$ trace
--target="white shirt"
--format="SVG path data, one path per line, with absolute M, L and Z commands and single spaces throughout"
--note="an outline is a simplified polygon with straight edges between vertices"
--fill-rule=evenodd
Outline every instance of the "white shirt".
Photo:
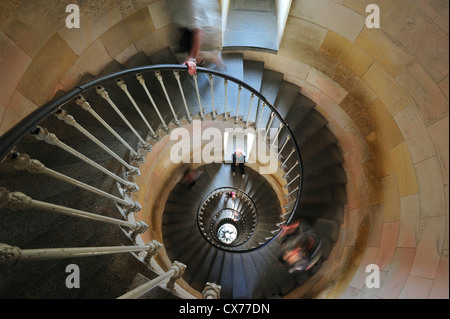
M 192 31 L 196 29 L 200 29 L 204 31 L 207 31 L 212 28 L 216 29 L 221 27 L 220 9 L 217 0 L 176 0 L 174 3 L 174 13 L 173 17 L 176 24 L 183 28 L 187 28 Z
M 202 50 L 219 47 L 221 42 L 221 30 L 222 24 L 219 4 L 218 0 L 174 0 L 173 7 L 173 22 L 181 28 L 186 28 L 192 31 L 196 29 L 201 29 L 204 33 L 202 41 Z

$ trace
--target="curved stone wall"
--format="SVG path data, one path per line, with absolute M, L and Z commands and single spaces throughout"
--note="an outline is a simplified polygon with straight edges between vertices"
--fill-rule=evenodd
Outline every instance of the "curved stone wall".
M 320 298 L 448 298 L 448 177 L 449 131 L 448 108 L 448 53 L 449 33 L 448 0 L 293 0 L 283 40 L 276 55 L 253 51 L 243 52 L 246 58 L 264 61 L 267 68 L 285 73 L 285 80 L 300 85 L 302 93 L 317 103 L 318 110 L 330 120 L 330 128 L 337 137 L 344 153 L 349 180 L 348 189 L 349 199 L 339 241 L 333 251 L 335 258 L 315 280 L 323 287 Z M 66 29 L 65 24 L 65 7 L 76 0 L 14 0 L 0 2 L 0 130 L 0 135 L 30 112 L 50 99 L 60 90 L 69 89 L 82 80 L 85 74 L 96 75 L 113 61 L 124 62 L 140 50 L 150 55 L 171 44 L 171 26 L 166 12 L 167 0 L 96 0 L 80 1 L 82 29 Z M 369 29 L 365 26 L 366 6 L 375 1 L 381 9 L 381 29 Z M 381 289 L 367 289 L 365 285 L 365 269 L 367 264 L 377 264 L 381 271 Z M 297 290 L 291 297 L 301 297 L 305 292 Z M 342 275 L 331 278 L 333 271 Z

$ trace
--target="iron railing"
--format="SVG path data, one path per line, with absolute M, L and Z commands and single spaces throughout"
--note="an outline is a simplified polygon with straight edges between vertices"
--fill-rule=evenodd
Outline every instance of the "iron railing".
M 190 123 L 194 118 L 227 121 L 232 119 L 234 125 L 239 125 L 246 128 L 263 129 L 264 139 L 277 157 L 279 167 L 284 173 L 286 193 L 285 202 L 279 223 L 275 224 L 270 236 L 262 246 L 267 244 L 277 237 L 282 225 L 289 222 L 297 208 L 302 188 L 302 162 L 299 148 L 290 127 L 277 110 L 260 92 L 241 80 L 218 71 L 199 67 L 195 76 L 190 76 L 187 72 L 187 67 L 179 65 L 151 65 L 125 70 L 94 79 L 78 86 L 40 107 L 0 137 L 0 161 L 4 164 L 35 174 L 44 174 L 92 192 L 115 202 L 123 211 L 123 221 L 93 213 L 35 200 L 24 194 L 7 189 L 7 185 L 1 185 L 0 206 L 12 210 L 33 209 L 85 218 L 91 218 L 98 221 L 117 224 L 131 230 L 130 238 L 134 240 L 149 227 L 141 221 L 134 221 L 132 214 L 141 209 L 141 204 L 131 200 L 131 193 L 139 191 L 133 177 L 139 174 L 139 167 L 145 159 L 145 155 L 152 150 L 150 142 L 158 143 L 162 138 L 157 134 L 169 134 L 171 129 L 182 126 L 183 119 Z M 16 146 L 30 136 L 49 144 L 77 157 L 94 168 L 116 180 L 121 197 L 116 196 L 78 180 L 47 168 L 38 160 L 17 151 Z M 117 172 L 110 171 L 62 141 L 48 128 L 41 124 L 52 115 L 80 132 L 120 163 L 122 169 Z M 128 156 L 120 156 L 97 139 L 92 132 L 82 126 L 65 108 L 69 106 L 78 105 L 114 136 L 128 151 Z M 98 101 L 92 102 L 90 98 L 96 93 L 119 116 L 135 138 L 134 142 L 127 141 L 125 136 L 118 133 L 109 122 L 95 111 Z M 139 114 L 141 123 L 132 123 L 123 112 L 123 105 L 119 105 L 115 97 L 118 93 L 111 94 L 110 87 L 118 87 Z M 143 136 L 134 126 L 143 124 L 147 133 Z M 269 128 L 276 128 L 276 134 L 269 136 Z M 283 136 L 282 143 L 277 143 L 279 136 Z M 149 117 L 150 109 L 153 115 Z

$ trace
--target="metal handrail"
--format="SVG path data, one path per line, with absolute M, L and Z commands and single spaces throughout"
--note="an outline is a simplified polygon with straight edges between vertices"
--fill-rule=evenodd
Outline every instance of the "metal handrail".
M 61 107 L 83 93 L 94 89 L 102 84 L 116 79 L 122 77 L 158 71 L 183 71 L 187 72 L 187 67 L 182 65 L 175 65 L 164 64 L 158 65 L 145 66 L 124 70 L 94 79 L 75 87 L 68 92 L 48 102 L 30 114 L 22 120 L 0 137 L 0 161 L 5 160 L 9 153 L 13 150 L 15 145 L 21 141 L 27 134 L 36 129 L 41 122 L 50 116 Z M 271 111 L 283 125 L 288 132 L 299 163 L 298 168 L 298 175 L 303 176 L 303 169 L 300 150 L 295 138 L 288 124 L 273 105 L 258 91 L 246 83 L 234 77 L 218 71 L 201 67 L 197 67 L 197 74 L 205 74 L 220 77 L 237 84 L 240 88 L 244 88 L 253 95 L 260 99 L 263 105 L 269 107 Z M 300 178 L 298 182 L 299 186 L 293 190 L 290 194 L 297 192 L 296 200 L 286 223 L 289 223 L 297 209 L 302 190 L 302 179 Z M 278 233 L 270 240 L 268 240 L 264 246 L 268 244 L 278 236 Z

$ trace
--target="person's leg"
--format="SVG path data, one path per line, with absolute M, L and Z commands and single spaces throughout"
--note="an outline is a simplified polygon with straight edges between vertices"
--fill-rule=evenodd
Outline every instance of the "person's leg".
M 240 173 L 241 175 L 245 175 L 245 172 L 244 163 L 239 163 L 239 167 Z
M 177 50 L 176 49 L 177 53 L 189 53 L 191 46 L 191 32 L 186 28 L 181 28 L 179 29 L 180 35 L 180 37 Z
M 199 55 L 203 60 L 204 61 L 210 62 L 214 64 L 220 69 L 225 69 L 225 65 L 221 57 L 220 51 L 201 51 L 200 50 Z

